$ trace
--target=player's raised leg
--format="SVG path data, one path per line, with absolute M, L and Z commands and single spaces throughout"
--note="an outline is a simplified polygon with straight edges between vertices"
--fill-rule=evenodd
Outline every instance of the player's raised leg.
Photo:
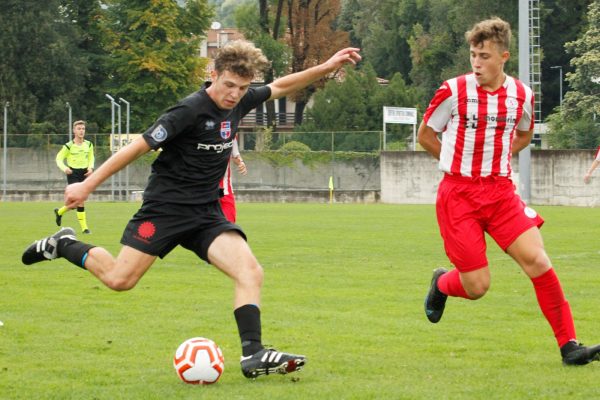
M 284 374 L 300 370 L 306 362 L 306 356 L 280 352 L 274 349 L 267 349 L 262 345 L 261 332 L 260 305 L 260 295 L 263 279 L 263 270 L 244 239 L 235 231 L 227 231 L 216 237 L 209 247 L 208 252 L 209 261 L 233 280 L 235 285 L 234 308 L 234 313 L 242 345 L 241 369 L 245 377 L 252 378 L 275 373 Z
M 113 257 L 106 249 L 82 242 L 77 240 L 73 229 L 66 227 L 52 235 L 33 242 L 24 252 L 22 256 L 22 262 L 27 265 L 58 258 L 64 258 L 80 268 L 88 270 L 108 287 L 116 291 L 129 290 L 135 285 L 156 259 L 156 256 L 147 254 L 128 246 L 123 246 L 117 258 Z

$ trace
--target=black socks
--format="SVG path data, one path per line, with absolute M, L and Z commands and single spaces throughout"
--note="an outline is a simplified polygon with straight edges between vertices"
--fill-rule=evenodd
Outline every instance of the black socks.
M 247 357 L 256 353 L 264 348 L 261 342 L 261 332 L 260 309 L 255 304 L 247 304 L 234 310 L 234 314 L 237 324 L 242 346 L 243 357 Z

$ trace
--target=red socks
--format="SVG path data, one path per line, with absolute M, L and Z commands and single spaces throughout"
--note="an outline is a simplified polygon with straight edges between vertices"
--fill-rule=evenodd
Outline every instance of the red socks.
M 538 277 L 531 279 L 534 287 L 539 305 L 544 315 L 551 326 L 559 346 L 561 347 L 571 340 L 575 340 L 576 336 L 572 313 L 568 302 L 565 298 L 560 282 L 553 268 Z
M 456 269 L 452 269 L 452 270 L 442 275 L 438 280 L 437 284 L 440 291 L 445 294 L 449 296 L 456 297 L 460 297 L 470 299 L 465 290 L 461 282 L 460 277 L 459 271 Z

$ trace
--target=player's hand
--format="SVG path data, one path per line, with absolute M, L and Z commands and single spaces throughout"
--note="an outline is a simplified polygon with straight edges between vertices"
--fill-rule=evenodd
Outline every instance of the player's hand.
M 65 172 L 66 175 L 70 175 L 74 172 L 68 167 L 67 167 L 64 172 Z
M 246 175 L 247 173 L 247 168 L 245 162 L 240 158 L 233 158 L 234 163 L 236 164 L 238 168 L 238 172 L 242 175 Z
M 362 58 L 359 54 L 360 49 L 349 47 L 341 50 L 334 54 L 326 63 L 332 66 L 332 70 L 335 70 L 341 67 L 345 64 L 350 63 L 356 65 Z
M 584 177 L 584 183 L 588 184 L 589 183 L 591 179 L 591 175 L 590 174 L 586 174 Z
M 83 175 L 86 177 L 89 176 L 93 171 L 93 169 L 92 168 L 88 168 L 87 172 Z
M 89 192 L 86 188 L 83 182 L 79 182 L 68 185 L 65 190 L 64 197 L 64 202 L 67 207 L 71 209 L 76 208 L 79 204 L 83 204 L 89 195 Z

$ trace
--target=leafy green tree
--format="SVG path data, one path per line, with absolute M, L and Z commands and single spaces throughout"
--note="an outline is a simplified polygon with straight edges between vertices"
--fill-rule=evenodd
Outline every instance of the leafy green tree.
M 380 148 L 379 135 L 357 131 L 381 131 L 384 106 L 415 107 L 417 99 L 415 91 L 407 87 L 400 74 L 396 74 L 387 85 L 379 85 L 374 68 L 367 62 L 361 70 L 347 69 L 344 77 L 341 82 L 329 81 L 324 88 L 316 92 L 313 99 L 313 104 L 307 111 L 307 120 L 298 127 L 293 139 L 304 143 L 314 150 L 331 150 L 331 136 L 327 132 L 336 132 L 334 146 L 336 150 L 376 150 Z M 394 139 L 400 140 L 399 134 Z
M 132 116 L 131 127 L 132 131 L 145 129 L 167 107 L 197 88 L 205 76 L 206 61 L 199 57 L 199 46 L 202 35 L 209 27 L 214 13 L 205 0 L 188 0 L 182 6 L 171 0 L 111 0 L 106 2 L 107 6 L 102 22 L 102 27 L 105 38 L 104 47 L 111 56 L 106 62 L 106 67 L 109 72 L 109 80 L 105 90 L 115 97 L 123 97 L 132 104 Z
M 565 43 L 574 41 L 582 34 L 586 27 L 588 5 L 594 0 L 546 0 L 541 3 L 541 43 L 543 51 L 541 85 L 542 93 L 542 113 L 544 117 L 550 114 L 554 107 L 558 106 L 560 101 L 559 71 L 550 67 L 560 65 L 563 69 L 563 77 L 574 69 L 570 66 L 571 55 L 565 49 Z M 563 82 L 563 94 L 571 89 L 567 82 Z
M 2 56 L 0 60 L 0 102 L 10 101 L 10 124 L 12 133 L 27 133 L 32 123 L 48 121 L 55 126 L 62 126 L 67 131 L 65 102 L 82 99 L 85 94 L 85 81 L 89 61 L 78 46 L 77 38 L 79 31 L 77 27 L 65 12 L 64 3 L 58 0 L 50 0 L 42 2 L 10 0 L 4 0 L 0 17 L 0 43 L 2 43 Z
M 567 74 L 567 80 L 571 89 L 565 96 L 563 105 L 557 112 L 549 118 L 551 133 L 549 139 L 551 144 L 556 147 L 579 148 L 592 148 L 600 144 L 600 130 L 597 124 L 600 113 L 600 29 L 600 2 L 595 1 L 590 4 L 587 16 L 588 27 L 578 39 L 566 44 L 566 49 L 575 55 L 570 61 L 574 71 Z

